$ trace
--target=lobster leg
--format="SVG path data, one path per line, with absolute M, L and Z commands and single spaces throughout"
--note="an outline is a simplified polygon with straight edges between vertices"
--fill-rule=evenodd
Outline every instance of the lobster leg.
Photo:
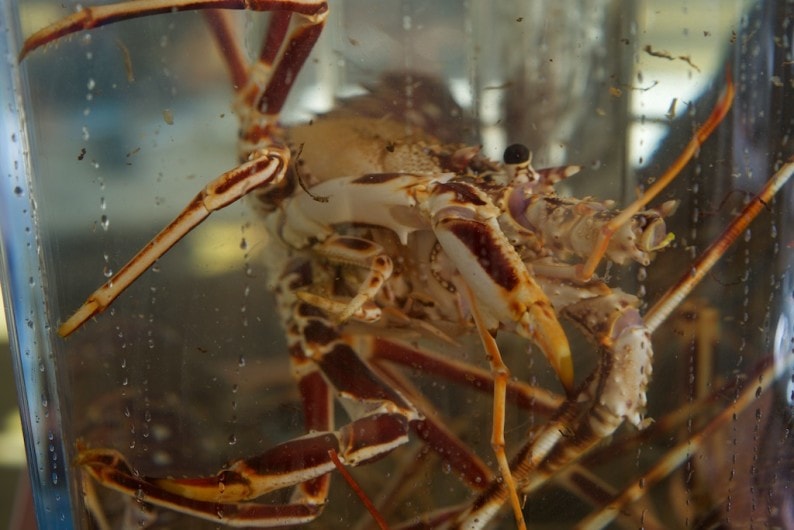
M 776 374 L 784 373 L 794 368 L 794 355 L 788 354 L 777 366 L 768 359 L 762 371 L 748 381 L 741 393 L 732 401 L 731 406 L 726 407 L 699 430 L 675 446 L 638 480 L 628 486 L 606 505 L 579 523 L 576 527 L 583 530 L 603 528 L 618 516 L 628 504 L 642 497 L 648 489 L 668 475 L 699 450 L 709 436 L 726 425 L 740 413 L 747 410 L 767 390 L 777 381 Z
M 314 18 L 324 17 L 328 9 L 327 2 L 319 0 L 146 0 L 132 0 L 108 5 L 86 7 L 38 31 L 26 39 L 19 57 L 20 61 L 36 49 L 71 34 L 124 20 L 171 12 L 220 8 L 227 9 L 262 11 L 288 11 Z
M 289 151 L 280 147 L 270 147 L 255 154 L 251 160 L 223 174 L 204 188 L 169 225 L 163 229 L 108 281 L 91 294 L 81 307 L 60 326 L 58 332 L 64 337 L 70 335 L 86 321 L 104 310 L 158 259 L 213 212 L 224 207 L 237 200 L 254 188 L 276 184 L 283 179 L 289 159 Z
M 239 90 L 236 104 L 245 132 L 241 141 L 244 161 L 237 167 L 224 173 L 209 184 L 186 206 L 178 216 L 157 235 L 111 279 L 89 296 L 83 304 L 59 329 L 61 336 L 68 336 L 90 318 L 101 312 L 158 259 L 213 212 L 229 205 L 253 190 L 275 188 L 283 183 L 290 159 L 289 149 L 274 144 L 271 134 L 277 117 L 294 79 L 293 72 L 299 70 L 323 28 L 328 6 L 324 2 L 263 0 L 251 2 L 220 2 L 216 0 L 191 1 L 177 0 L 143 0 L 88 8 L 63 19 L 29 37 L 24 44 L 21 58 L 34 49 L 65 35 L 121 20 L 170 11 L 218 7 L 276 11 L 260 60 L 248 74 L 245 85 Z M 304 22 L 289 33 L 292 12 L 304 16 Z M 238 60 L 227 56 L 235 82 L 240 74 Z M 229 28 L 222 24 L 214 29 L 217 39 L 224 39 Z M 216 16 L 215 21 L 224 21 Z
M 333 395 L 329 386 L 316 366 L 307 359 L 300 350 L 294 348 L 291 357 L 291 361 L 294 377 L 296 378 L 302 405 L 304 420 L 304 428 L 306 432 L 328 432 L 334 429 Z M 320 506 L 325 503 L 330 487 L 330 474 L 324 474 L 315 478 L 303 481 L 295 486 L 290 502 Z
M 599 282 L 590 283 L 580 288 L 593 290 L 594 296 L 583 294 L 581 302 L 561 307 L 561 311 L 578 323 L 608 351 L 609 355 L 602 358 L 598 369 L 584 384 L 577 399 L 563 404 L 558 413 L 517 456 L 512 467 L 514 476 L 524 491 L 532 491 L 544 483 L 550 476 L 579 458 L 602 438 L 608 436 L 626 419 L 642 427 L 640 412 L 644 404 L 646 388 L 651 369 L 651 350 L 650 335 L 711 268 L 783 185 L 794 175 L 794 160 L 789 160 L 774 175 L 689 271 L 649 312 L 645 324 L 635 307 L 637 299 L 623 293 L 597 294 Z M 508 492 L 502 484 L 494 484 L 464 516 L 462 523 L 475 528 L 487 521 L 506 500 Z M 579 401 L 591 403 L 590 409 L 583 415 L 576 409 Z M 609 322 L 610 326 L 591 328 L 590 323 Z M 623 495 L 629 497 L 634 493 L 628 492 Z
M 563 404 L 555 416 L 533 435 L 532 442 L 524 446 L 512 463 L 512 474 L 522 492 L 530 492 L 544 483 L 558 470 L 576 460 L 580 455 L 611 434 L 627 419 L 638 426 L 642 423 L 640 413 L 645 403 L 645 390 L 650 376 L 652 355 L 650 337 L 636 308 L 636 298 L 618 291 L 613 292 L 598 283 L 581 288 L 583 300 L 558 309 L 583 327 L 585 332 L 605 348 L 597 370 L 582 386 L 575 397 Z M 480 528 L 493 517 L 510 495 L 509 487 L 499 483 L 493 483 L 458 521 L 459 527 Z
M 327 491 L 327 479 L 321 478 L 336 469 L 331 451 L 346 465 L 357 465 L 378 457 L 407 442 L 409 423 L 420 419 L 418 412 L 396 391 L 383 382 L 358 356 L 353 349 L 321 312 L 296 299 L 292 318 L 288 322 L 288 337 L 301 392 L 308 427 L 332 427 L 332 418 L 329 389 L 333 388 L 353 420 L 337 430 L 316 431 L 278 445 L 263 454 L 234 462 L 215 476 L 194 478 L 139 478 L 118 451 L 107 449 L 81 450 L 76 462 L 103 485 L 135 497 L 139 500 L 231 526 L 275 526 L 295 524 L 311 520 L 320 513 Z M 269 492 L 299 484 L 292 502 L 282 505 L 267 505 L 243 501 L 257 498 Z
M 312 250 L 332 262 L 366 268 L 369 272 L 361 284 L 356 295 L 339 309 L 333 300 L 319 296 L 312 296 L 310 300 L 299 292 L 298 296 L 323 309 L 332 313 L 337 321 L 344 322 L 362 309 L 365 303 L 370 302 L 377 294 L 383 285 L 391 276 L 393 269 L 392 261 L 381 246 L 367 239 L 356 237 L 334 235 L 313 247 Z
M 554 368 L 563 386 L 570 392 L 573 387 L 573 365 L 568 341 L 550 302 L 502 231 L 497 221 L 501 212 L 488 197 L 474 187 L 461 183 L 438 183 L 433 187 L 428 207 L 433 230 L 440 244 L 459 272 L 463 290 L 470 289 L 472 297 L 483 310 L 482 315 L 489 319 L 481 321 L 483 329 L 492 330 L 507 326 L 514 327 L 517 334 L 536 342 Z
M 236 29 L 228 11 L 217 9 L 208 9 L 203 11 L 204 17 L 217 43 L 217 48 L 222 54 L 229 71 L 233 86 L 237 90 L 244 86 L 247 80 L 249 67 L 248 61 L 236 35 Z
M 366 350 L 370 352 L 372 362 L 379 365 L 388 362 L 441 377 L 447 380 L 471 387 L 479 391 L 493 393 L 494 387 L 493 375 L 489 371 L 400 342 L 381 338 L 369 337 L 375 343 Z M 549 416 L 561 406 L 563 399 L 541 388 L 530 386 L 518 380 L 507 380 L 506 399 L 520 408 L 534 411 L 540 414 Z
M 467 290 L 471 304 L 473 317 L 491 367 L 494 384 L 493 414 L 491 443 L 502 477 L 502 482 L 506 488 L 515 519 L 519 530 L 525 530 L 526 526 L 515 480 L 507 457 L 505 439 L 506 392 L 507 382 L 510 378 L 510 372 L 502 357 L 493 335 L 486 329 L 484 320 L 478 308 L 470 290 Z
M 764 185 L 757 195 L 747 204 L 720 236 L 698 259 L 692 266 L 692 273 L 684 275 L 680 280 L 673 285 L 647 313 L 646 320 L 648 328 L 653 332 L 683 300 L 704 277 L 723 254 L 744 231 L 755 218 L 767 205 L 781 188 L 789 181 L 794 173 L 794 157 L 791 157 Z
M 421 392 L 412 385 L 408 379 L 404 377 L 391 367 L 380 364 L 372 367 L 385 379 L 404 394 L 410 397 L 411 404 L 422 414 L 423 419 L 411 424 L 412 429 L 423 442 L 449 464 L 450 468 L 456 470 L 463 481 L 474 490 L 480 490 L 493 479 L 492 473 L 484 462 L 440 420 L 432 404 L 427 402 Z

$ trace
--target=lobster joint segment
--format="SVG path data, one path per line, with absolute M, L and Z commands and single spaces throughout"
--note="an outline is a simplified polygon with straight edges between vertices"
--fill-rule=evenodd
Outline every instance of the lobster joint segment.
M 572 358 L 567 337 L 557 318 L 551 303 L 503 232 L 498 222 L 499 210 L 482 192 L 462 182 L 440 184 L 435 188 L 433 196 L 428 202 L 434 232 L 441 246 L 455 264 L 462 280 L 473 292 L 486 326 L 492 329 L 505 329 L 512 330 L 536 343 L 550 362 L 568 394 L 573 390 L 574 378 Z

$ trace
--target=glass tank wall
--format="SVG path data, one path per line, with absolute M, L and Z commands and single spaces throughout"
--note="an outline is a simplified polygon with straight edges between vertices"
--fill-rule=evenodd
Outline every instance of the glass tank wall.
M 239 164 L 238 131 L 246 106 L 233 106 L 236 84 L 201 11 L 176 12 L 124 21 L 63 37 L 15 61 L 25 37 L 91 3 L 29 0 L 4 3 L 2 202 L 3 284 L 40 528 L 223 528 L 235 499 L 215 479 L 218 495 L 200 503 L 163 494 L 171 508 L 150 502 L 156 478 L 213 477 L 232 462 L 262 454 L 306 433 L 305 400 L 315 413 L 325 402 L 301 397 L 296 379 L 324 363 L 308 354 L 298 364 L 294 346 L 312 335 L 289 318 L 289 276 L 300 262 L 314 272 L 300 290 L 304 301 L 360 360 L 350 365 L 321 370 L 337 389 L 332 418 L 341 431 L 393 398 L 407 403 L 407 438 L 369 463 L 348 467 L 358 487 L 377 507 L 374 516 L 332 465 L 330 494 L 313 528 L 375 528 L 378 515 L 392 527 L 429 527 L 453 520 L 502 482 L 491 440 L 494 431 L 493 378 L 473 314 L 483 315 L 510 370 L 504 428 L 508 459 L 540 451 L 531 443 L 554 424 L 560 448 L 588 423 L 588 404 L 610 400 L 604 388 L 622 384 L 608 365 L 616 350 L 601 334 L 615 313 L 590 311 L 577 324 L 571 304 L 611 292 L 635 295 L 640 316 L 653 315 L 665 291 L 693 273 L 696 260 L 794 153 L 792 142 L 792 9 L 791 2 L 693 1 L 332 1 L 324 31 L 292 87 L 273 139 L 293 139 L 286 197 L 246 198 L 212 215 L 137 279 L 109 308 L 63 339 L 56 331 L 92 292 L 117 272 L 210 181 Z M 768 526 L 794 528 L 792 431 L 792 261 L 794 210 L 789 182 L 666 320 L 652 325 L 653 370 L 640 426 L 627 423 L 553 472 L 517 470 L 523 516 L 529 527 L 687 528 Z M 370 220 L 392 200 L 402 203 L 440 185 L 475 186 L 486 194 L 510 183 L 501 161 L 506 145 L 525 144 L 536 169 L 576 164 L 582 169 L 554 187 L 534 192 L 544 204 L 610 200 L 625 208 L 665 172 L 731 85 L 736 89 L 731 110 L 676 178 L 647 208 L 665 213 L 669 242 L 647 265 L 604 259 L 592 284 L 568 273 L 587 258 L 564 252 L 572 233 L 559 245 L 539 226 L 518 235 L 505 218 L 524 218 L 489 194 L 502 216 L 497 224 L 512 250 L 465 257 L 436 242 L 427 199 L 399 221 L 411 233 L 405 241 Z M 555 306 L 572 353 L 574 380 L 571 402 L 539 345 L 515 332 L 516 318 L 499 316 L 494 307 L 512 300 L 504 291 L 466 289 L 461 269 L 474 262 L 487 269 L 513 251 Z M 362 195 L 341 222 L 321 220 L 302 246 L 283 241 L 283 226 L 336 199 L 315 186 L 328 167 L 355 178 L 408 144 L 426 165 L 389 166 L 389 172 L 409 173 L 414 187 Z M 364 306 L 383 313 L 376 323 L 357 313 L 340 324 L 332 303 L 348 303 L 374 264 L 334 249 L 326 229 L 389 255 L 395 272 Z M 233 35 L 249 61 L 260 54 L 269 14 L 233 12 Z M 118 450 L 130 467 L 111 463 L 103 480 L 89 475 L 85 455 L 104 449 Z M 285 446 L 283 469 L 312 471 L 314 454 Z M 288 484 L 247 503 L 284 504 L 300 498 Z M 516 528 L 514 513 L 507 501 L 486 527 Z M 296 126 L 335 124 L 325 136 L 300 135 Z M 378 381 L 378 401 L 361 402 L 367 377 Z M 303 214 L 286 206 L 300 196 L 311 199 Z M 333 119 L 341 114 L 352 119 L 352 134 Z M 552 332 L 533 320 L 528 328 L 542 336 Z M 204 520 L 183 511 L 214 508 Z M 112 490 L 129 478 L 131 494 Z M 382 442 L 388 436 L 374 429 L 365 434 Z M 481 199 L 464 195 L 456 199 L 469 206 Z M 585 216 L 586 207 L 570 207 L 569 214 Z M 462 209 L 459 218 L 486 211 Z

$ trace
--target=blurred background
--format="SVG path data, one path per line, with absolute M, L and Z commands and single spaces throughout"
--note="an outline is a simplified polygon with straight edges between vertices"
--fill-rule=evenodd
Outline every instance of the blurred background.
M 16 515 L 21 518 L 28 507 L 29 491 L 24 444 L 14 381 L 4 310 L 0 303 L 0 526 L 8 521 L 8 528 L 16 530 L 26 530 L 30 527 L 20 527 L 21 522 L 18 518 L 12 524 L 11 519 L 16 504 L 18 511 Z

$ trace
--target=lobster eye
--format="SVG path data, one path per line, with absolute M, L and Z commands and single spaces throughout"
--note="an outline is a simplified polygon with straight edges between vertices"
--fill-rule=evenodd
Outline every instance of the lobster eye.
M 512 144 L 505 149 L 503 156 L 503 160 L 505 164 L 521 164 L 527 162 L 529 159 L 530 153 L 528 148 L 522 144 Z

